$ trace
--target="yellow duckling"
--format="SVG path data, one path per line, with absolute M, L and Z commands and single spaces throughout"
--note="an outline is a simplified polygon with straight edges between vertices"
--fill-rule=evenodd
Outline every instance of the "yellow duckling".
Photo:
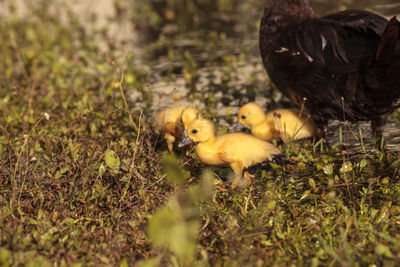
M 202 162 L 211 165 L 222 165 L 231 167 L 235 175 L 235 178 L 232 184 L 232 188 L 235 188 L 240 180 L 244 170 L 244 177 L 247 183 L 254 176 L 250 174 L 245 169 L 253 165 L 272 159 L 275 155 L 282 154 L 275 146 L 270 143 L 248 134 L 242 133 L 230 133 L 219 136 L 215 136 L 215 129 L 213 124 L 209 120 L 203 119 L 197 119 L 189 123 L 187 130 L 187 137 L 178 145 L 181 147 L 187 144 L 194 142 L 198 143 L 195 150 L 198 157 Z
M 286 109 L 278 109 L 265 114 L 262 108 L 257 103 L 250 102 L 240 108 L 238 114 L 238 118 L 239 124 L 235 126 L 234 130 L 239 130 L 244 127 L 250 127 L 253 135 L 265 140 L 280 139 L 285 143 L 288 138 L 301 139 L 311 137 L 316 134 L 317 128 L 311 119 L 304 115 L 300 115 L 300 113 L 294 110 Z
M 190 122 L 198 118 L 202 118 L 198 111 L 194 108 L 185 106 L 177 106 L 164 109 L 156 113 L 154 117 L 156 130 L 164 132 L 164 137 L 167 143 L 168 149 L 171 153 L 173 149 L 173 144 L 177 138 L 180 139 L 184 136 L 184 131 Z

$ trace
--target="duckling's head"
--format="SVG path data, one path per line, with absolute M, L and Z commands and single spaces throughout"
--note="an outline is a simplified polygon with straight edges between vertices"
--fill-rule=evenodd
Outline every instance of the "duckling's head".
M 184 139 L 186 136 L 187 128 L 190 122 L 191 122 L 196 119 L 202 118 L 202 117 L 198 110 L 194 108 L 190 107 L 187 107 L 182 111 L 181 116 L 181 122 L 183 125 L 183 129 L 181 138 Z
M 187 135 L 185 139 L 180 143 L 179 142 L 179 147 L 180 147 L 184 146 L 193 142 L 199 143 L 206 142 L 211 139 L 215 136 L 215 130 L 214 126 L 212 122 L 206 119 L 197 119 L 189 123 L 187 130 Z
M 257 124 L 262 122 L 265 118 L 265 114 L 262 108 L 258 104 L 251 102 L 250 102 L 241 107 L 238 112 L 238 122 L 244 126 L 249 127 L 251 127 Z
M 201 118 L 202 118 L 197 109 L 191 107 L 187 107 L 182 111 L 181 118 L 181 119 L 185 129 L 188 127 L 189 123 L 196 119 Z

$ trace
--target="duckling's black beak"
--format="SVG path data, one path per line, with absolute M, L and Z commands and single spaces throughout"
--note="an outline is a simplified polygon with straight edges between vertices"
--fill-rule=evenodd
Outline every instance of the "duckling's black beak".
M 178 147 L 182 147 L 187 145 L 193 142 L 193 140 L 188 137 L 185 137 L 178 145 Z
M 244 128 L 246 127 L 242 124 L 240 123 L 237 124 L 231 129 L 236 132 L 237 132 L 243 129 Z
M 182 132 L 181 137 L 182 140 L 186 138 L 187 131 L 185 128 Z

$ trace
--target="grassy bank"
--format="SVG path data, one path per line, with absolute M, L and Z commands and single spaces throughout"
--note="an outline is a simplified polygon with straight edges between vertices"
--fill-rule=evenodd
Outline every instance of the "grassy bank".
M 288 146 L 278 145 L 297 164 L 284 166 L 274 164 L 252 168 L 257 177 L 250 187 L 231 190 L 226 179 L 229 175 L 225 168 L 209 168 L 208 173 L 196 159 L 193 151 L 178 150 L 175 156 L 166 153 L 166 146 L 152 128 L 150 105 L 152 95 L 147 72 L 136 64 L 134 55 L 127 50 L 125 56 L 119 57 L 114 40 L 109 40 L 106 32 L 89 30 L 81 25 L 77 17 L 71 13 L 63 22 L 49 9 L 43 7 L 32 12 L 24 19 L 13 17 L 0 23 L 0 218 L 0 263 L 6 266 L 24 264 L 31 266 L 89 266 L 108 265 L 131 266 L 135 264 L 162 265 L 238 265 L 340 265 L 397 265 L 400 260 L 400 219 L 399 152 L 377 152 L 350 157 L 337 146 L 323 149 L 312 139 Z M 187 59 L 182 71 L 188 78 L 188 87 L 196 75 L 190 56 L 184 55 Z M 204 100 L 210 108 L 204 116 L 213 118 L 216 98 L 210 93 Z M 138 96 L 134 102 L 130 97 L 133 93 Z M 228 66 L 232 57 L 225 57 Z M 98 44 L 99 37 L 107 41 Z

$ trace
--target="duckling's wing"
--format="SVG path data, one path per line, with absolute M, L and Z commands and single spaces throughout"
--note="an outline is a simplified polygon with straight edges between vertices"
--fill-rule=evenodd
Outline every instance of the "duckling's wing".
M 239 133 L 233 133 L 231 134 L 225 135 L 226 139 L 218 154 L 221 160 L 225 162 L 225 164 L 230 164 L 234 162 L 241 162 L 246 167 L 268 160 L 270 160 L 276 155 L 282 153 L 275 146 L 270 143 L 250 135 Z
M 237 153 L 239 150 L 237 149 L 239 144 L 241 140 L 240 139 L 241 134 L 234 133 L 232 134 L 228 134 L 220 136 L 217 139 L 217 147 L 216 154 L 219 159 L 225 164 L 223 165 L 230 165 L 230 164 L 238 161 L 242 161 L 241 158 L 242 155 Z
M 160 130 L 159 129 L 173 133 L 172 131 L 173 127 L 179 127 L 180 122 L 181 118 L 181 114 L 183 109 L 187 107 L 183 106 L 175 106 L 177 107 L 172 107 L 160 110 L 154 114 L 153 118 L 156 128 L 156 129 Z M 165 125 L 168 124 L 170 125 Z
M 218 151 L 217 154 L 218 158 L 225 164 L 223 165 L 228 165 L 238 160 L 238 159 L 232 152 L 228 150 L 224 150 L 222 151 Z
M 163 131 L 173 134 L 175 133 L 176 125 L 175 123 L 171 122 L 168 122 L 164 123 L 164 124 L 162 128 Z

